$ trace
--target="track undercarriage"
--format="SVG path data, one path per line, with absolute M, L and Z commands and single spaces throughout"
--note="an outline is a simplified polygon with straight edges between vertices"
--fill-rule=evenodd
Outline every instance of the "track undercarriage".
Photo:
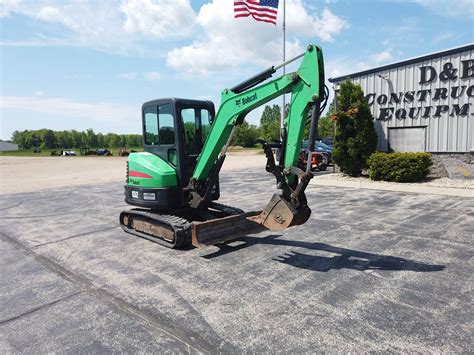
M 189 209 L 177 211 L 154 211 L 143 209 L 133 209 L 120 212 L 120 223 L 124 231 L 134 235 L 171 248 L 185 247 L 191 244 L 196 247 L 200 247 L 224 242 L 246 234 L 257 233 L 265 229 L 259 222 L 260 212 L 253 212 L 245 213 L 240 209 L 213 202 L 207 209 Z
M 249 212 L 245 213 L 240 209 L 213 202 L 209 202 L 199 207 L 165 211 L 155 211 L 148 209 L 133 209 L 121 212 L 119 219 L 122 229 L 128 233 L 144 238 L 171 248 L 185 247 L 191 244 L 196 247 L 222 243 L 247 234 L 259 233 L 265 229 L 279 231 L 287 228 L 305 223 L 311 215 L 304 192 L 313 175 L 311 172 L 305 172 L 298 168 L 282 169 L 275 164 L 274 157 L 271 149 L 272 145 L 263 142 L 263 146 L 267 159 L 266 170 L 274 175 L 277 181 L 277 185 L 283 193 L 274 195 L 263 211 Z M 291 174 L 296 177 L 293 184 L 288 184 L 285 176 Z

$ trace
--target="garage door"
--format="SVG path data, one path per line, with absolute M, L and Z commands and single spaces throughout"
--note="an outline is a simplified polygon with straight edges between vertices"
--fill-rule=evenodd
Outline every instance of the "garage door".
M 409 128 L 389 128 L 389 144 L 392 151 L 399 152 L 421 152 L 425 151 L 426 129 L 426 127 L 411 127 Z

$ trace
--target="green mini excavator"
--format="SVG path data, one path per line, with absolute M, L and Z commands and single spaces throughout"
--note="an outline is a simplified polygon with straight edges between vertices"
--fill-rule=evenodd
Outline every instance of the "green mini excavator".
M 310 162 L 305 170 L 297 168 L 305 126 L 309 125 L 309 157 L 313 150 L 319 116 L 326 105 L 328 94 L 324 81 L 324 68 L 322 51 L 318 46 L 309 45 L 304 53 L 280 65 L 272 67 L 230 89 L 223 90 L 217 115 L 212 102 L 171 98 L 153 100 L 142 105 L 144 152 L 130 154 L 127 163 L 125 194 L 125 202 L 137 207 L 121 212 L 119 219 L 123 230 L 134 235 L 174 248 L 190 245 L 199 246 L 221 243 L 246 234 L 259 232 L 265 229 L 280 230 L 305 223 L 311 214 L 304 191 L 312 177 Z M 275 193 L 263 211 L 247 212 L 215 202 L 220 198 L 219 174 L 235 131 L 249 112 L 281 95 L 291 93 L 290 108 L 281 131 L 281 139 L 278 143 L 261 141 L 267 159 L 266 170 L 275 176 L 279 193 Z M 267 81 L 277 70 L 290 63 L 302 58 L 298 71 Z M 274 147 L 279 149 L 278 164 L 274 157 Z

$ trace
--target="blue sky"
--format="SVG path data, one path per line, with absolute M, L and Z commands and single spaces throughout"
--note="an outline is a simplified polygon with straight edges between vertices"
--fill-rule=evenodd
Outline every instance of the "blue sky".
M 233 19 L 233 0 L 154 0 L 92 1 L 0 0 L 0 96 L 0 139 L 9 139 L 13 130 L 48 128 L 57 130 L 93 128 L 96 132 L 141 133 L 140 108 L 143 102 L 157 98 L 173 96 L 198 99 L 211 99 L 218 107 L 221 89 L 230 87 L 257 72 L 281 61 L 281 15 L 277 26 L 256 22 L 250 18 Z M 287 0 L 287 58 L 300 53 L 308 43 L 317 43 L 323 48 L 327 77 L 345 74 L 416 56 L 471 43 L 474 38 L 474 0 L 318 0 Z M 258 123 L 261 110 L 256 110 L 247 117 L 251 123 Z

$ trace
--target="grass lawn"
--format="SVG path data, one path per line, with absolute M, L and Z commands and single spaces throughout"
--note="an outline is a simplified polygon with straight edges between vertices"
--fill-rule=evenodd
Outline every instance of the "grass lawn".
M 22 149 L 15 151 L 0 151 L 0 156 L 32 156 L 30 157 L 39 156 L 43 157 L 47 156 L 51 156 L 51 152 L 55 151 L 58 153 L 62 150 L 59 148 L 52 149 L 41 149 L 40 153 L 35 153 L 33 149 Z M 228 150 L 230 152 L 248 152 L 258 154 L 264 154 L 263 150 L 260 146 L 250 147 L 248 148 L 240 146 L 230 146 Z M 133 150 L 137 152 L 142 152 L 144 148 L 140 147 L 134 147 L 130 148 L 127 148 L 127 152 Z M 118 156 L 119 150 L 121 148 L 107 148 L 112 152 L 113 156 Z M 80 149 L 76 148 L 68 149 L 76 152 L 77 156 L 80 156 Z M 90 150 L 95 150 L 94 148 Z
M 41 157 L 47 156 L 51 156 L 51 152 L 56 151 L 58 154 L 61 150 L 59 147 L 54 149 L 41 149 L 39 153 L 35 153 L 33 149 L 22 149 L 15 151 L 4 151 L 0 152 L 0 156 L 43 156 Z M 118 156 L 119 148 L 107 148 L 112 152 L 113 156 Z M 133 150 L 139 152 L 144 150 L 140 147 L 134 147 L 132 148 L 127 148 L 127 152 Z M 80 149 L 76 148 L 71 149 L 64 149 L 67 150 L 71 150 L 75 152 L 80 157 Z M 94 148 L 90 150 L 95 150 Z
M 228 152 L 250 152 L 258 154 L 264 154 L 262 147 L 259 144 L 258 146 L 250 147 L 235 146 L 231 146 L 228 148 Z

